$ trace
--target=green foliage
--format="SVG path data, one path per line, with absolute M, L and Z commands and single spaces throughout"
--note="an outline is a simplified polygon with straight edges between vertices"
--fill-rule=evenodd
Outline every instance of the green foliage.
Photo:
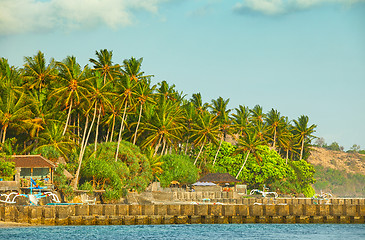
M 49 159 L 58 159 L 61 155 L 61 153 L 53 146 L 45 146 L 45 147 L 36 149 L 30 153 L 36 155 L 41 155 L 46 158 Z
M 262 161 L 258 161 L 251 153 L 241 174 L 238 178 L 246 183 L 251 189 L 256 188 L 262 189 L 263 185 L 268 186 L 271 190 L 280 192 L 281 193 L 299 193 L 310 194 L 310 190 L 311 184 L 315 181 L 313 177 L 315 171 L 312 165 L 303 160 L 295 161 L 291 161 L 287 164 L 275 150 L 270 150 L 268 146 L 260 145 L 262 146 L 258 146 L 258 156 Z M 229 143 L 223 142 L 215 164 L 214 169 L 217 172 L 227 172 L 234 176 L 237 174 L 244 161 L 246 154 L 235 154 L 236 150 L 236 147 Z M 211 145 L 207 147 L 207 152 L 211 161 L 212 161 L 217 150 L 215 146 Z
M 4 156 L 0 157 L 0 178 L 1 178 L 5 181 L 11 181 L 16 172 L 15 167 L 15 163 L 11 161 L 6 161 L 6 159 L 4 159 Z
M 313 197 L 315 193 L 315 192 L 314 188 L 310 185 L 306 185 L 306 186 L 302 188 L 302 193 L 307 197 Z
M 117 199 L 126 194 L 125 189 L 135 190 L 139 192 L 143 191 L 148 185 L 152 179 L 152 174 L 148 159 L 141 153 L 138 147 L 128 142 L 122 141 L 119 148 L 118 161 L 115 163 L 114 156 L 117 143 L 111 142 L 98 144 L 96 153 L 94 153 L 94 144 L 87 147 L 81 171 L 81 183 L 83 182 L 82 186 L 90 187 L 90 184 L 93 189 L 104 189 L 107 191 L 106 198 L 116 197 L 112 199 Z
M 194 165 L 192 161 L 188 156 L 184 155 L 178 155 L 173 154 L 167 155 L 162 156 L 161 161 L 165 163 L 162 164 L 163 173 L 159 176 L 162 187 L 168 187 L 172 181 L 177 181 L 181 183 L 181 184 L 185 184 L 194 183 L 198 178 L 199 169 Z
M 338 170 L 329 168 L 325 168 L 322 166 L 316 165 L 315 168 L 316 172 L 315 177 L 318 181 L 313 185 L 317 192 L 322 191 L 326 192 L 330 192 L 336 196 L 341 197 L 365 197 L 365 184 L 364 186 L 365 179 L 365 175 L 359 174 L 353 174 Z
M 68 179 L 67 178 L 64 174 L 65 167 L 63 164 L 59 164 L 57 168 L 55 169 L 54 180 L 55 190 L 58 191 L 63 194 L 66 199 L 71 201 L 74 196 L 74 192 L 72 188 L 69 183 Z

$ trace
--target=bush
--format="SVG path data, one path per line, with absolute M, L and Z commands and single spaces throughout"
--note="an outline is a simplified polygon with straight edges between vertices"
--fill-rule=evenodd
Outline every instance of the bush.
M 192 160 L 188 156 L 184 155 L 177 155 L 174 154 L 170 155 L 166 155 L 162 156 L 161 161 L 165 163 L 162 165 L 163 173 L 159 176 L 162 187 L 168 187 L 172 181 L 177 181 L 183 184 L 190 184 L 195 182 L 198 178 L 199 169 L 194 165 Z
M 103 143 L 98 144 L 97 150 L 94 154 L 94 145 L 89 145 L 86 149 L 80 175 L 80 183 L 85 186 L 90 187 L 90 184 L 93 189 L 105 189 L 107 192 L 105 196 L 106 199 L 118 199 L 126 194 L 126 189 L 135 190 L 140 192 L 146 189 L 152 179 L 152 172 L 147 158 L 140 151 L 138 147 L 128 142 L 122 141 L 120 145 L 117 161 L 115 161 L 115 154 L 117 143 L 113 142 Z
M 15 167 L 15 163 L 11 161 L 6 161 L 3 156 L 2 158 L 0 155 L 0 178 L 1 178 L 5 181 L 11 181 L 16 172 Z

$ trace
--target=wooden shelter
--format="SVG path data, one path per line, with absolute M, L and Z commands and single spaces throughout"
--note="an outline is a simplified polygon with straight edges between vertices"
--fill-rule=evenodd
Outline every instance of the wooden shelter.
M 241 181 L 235 178 L 228 173 L 210 173 L 206 175 L 198 180 L 198 182 L 210 182 L 221 185 L 223 184 L 230 183 L 234 183 L 241 182 Z
M 37 180 L 43 181 L 45 185 L 53 185 L 53 179 L 55 164 L 51 161 L 47 159 L 40 155 L 14 155 L 6 160 L 15 162 L 15 167 L 17 172 L 15 176 L 15 181 L 21 182 L 21 187 L 28 187 L 24 185 L 26 185 L 30 178 Z

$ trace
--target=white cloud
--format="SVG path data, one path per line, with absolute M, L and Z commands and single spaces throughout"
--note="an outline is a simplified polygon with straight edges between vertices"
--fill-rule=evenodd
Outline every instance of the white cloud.
M 92 27 L 100 24 L 104 24 L 112 28 L 116 28 L 131 25 L 136 21 L 134 14 L 136 10 L 148 12 L 152 14 L 158 14 L 158 9 L 160 4 L 169 0 L 51 0 L 47 1 L 43 0 L 0 0 L 0 35 L 6 35 L 27 32 L 50 31 L 53 29 L 58 29 L 71 30 L 77 28 Z
M 260 13 L 266 15 L 272 15 L 270 16 L 280 15 L 303 10 L 326 4 L 336 4 L 345 6 L 349 7 L 355 3 L 364 2 L 365 4 L 365 0 L 245 0 L 242 2 L 238 3 L 234 6 L 234 10 L 238 12 L 255 12 Z

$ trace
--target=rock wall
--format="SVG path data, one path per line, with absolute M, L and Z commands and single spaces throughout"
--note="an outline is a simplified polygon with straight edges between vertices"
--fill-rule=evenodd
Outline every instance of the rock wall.
M 0 221 L 10 222 L 27 223 L 38 225 L 106 225 L 157 224 L 186 224 L 209 223 L 360 223 L 365 224 L 365 199 L 333 199 L 333 204 L 316 204 L 310 199 L 286 199 L 288 203 L 272 204 L 261 204 L 256 201 L 256 203 L 220 205 L 216 204 L 201 204 L 197 205 L 189 204 L 173 204 L 169 205 L 161 204 L 138 205 L 134 204 L 114 204 L 80 205 L 40 206 L 11 206 L 13 205 L 0 206 Z

